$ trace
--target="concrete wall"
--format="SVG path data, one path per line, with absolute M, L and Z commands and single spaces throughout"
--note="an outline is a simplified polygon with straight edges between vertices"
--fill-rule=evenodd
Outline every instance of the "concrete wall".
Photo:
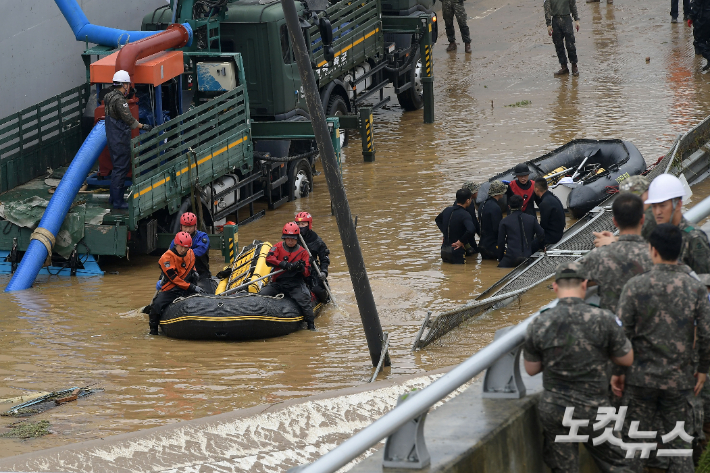
M 85 68 L 80 55 L 85 47 L 85 43 L 77 41 L 59 9 L 53 0 L 3 0 L 0 18 L 0 59 L 2 63 L 0 70 L 0 118 L 4 117 L 81 84 L 85 81 Z M 139 31 L 143 16 L 158 7 L 166 4 L 166 0 L 77 0 L 89 20 L 93 24 Z

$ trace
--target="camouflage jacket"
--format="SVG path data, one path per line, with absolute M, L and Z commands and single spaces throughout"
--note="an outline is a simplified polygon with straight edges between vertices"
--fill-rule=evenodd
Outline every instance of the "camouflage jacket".
M 597 283 L 599 287 L 598 292 L 600 296 L 600 307 L 615 312 L 622 288 L 628 280 L 651 269 L 653 265 L 650 254 L 648 244 L 640 235 L 620 235 L 617 242 L 595 249 L 586 255 L 581 261 L 584 277 Z
M 657 225 L 651 206 L 649 206 L 644 213 L 644 223 L 642 227 L 642 231 L 641 234 L 645 241 L 648 241 L 650 235 Z
M 710 304 L 705 286 L 687 273 L 687 268 L 682 265 L 657 264 L 648 272 L 630 279 L 624 287 L 618 305 L 618 313 L 627 336 L 631 340 L 634 350 L 634 361 L 632 366 L 621 371 L 626 373 L 626 384 L 662 389 L 691 389 L 695 384 L 695 366 L 694 359 L 698 360 L 697 371 L 706 374 L 710 365 Z M 696 350 L 693 349 L 694 334 L 697 328 Z M 697 349 L 699 358 L 694 357 Z
M 678 261 L 689 266 L 698 274 L 703 274 L 710 273 L 710 246 L 706 234 L 702 231 L 694 227 L 683 217 L 678 226 L 682 232 L 683 239 L 681 253 Z
M 611 312 L 587 304 L 580 298 L 561 298 L 555 307 L 546 310 L 530 323 L 524 345 L 524 357 L 527 361 L 543 363 L 543 385 L 546 391 L 555 393 L 557 399 L 565 399 L 572 403 L 582 403 L 586 405 L 606 405 L 608 401 L 608 388 L 609 382 L 608 369 L 611 357 L 621 357 L 627 354 L 631 348 L 631 344 Z
M 135 119 L 131 113 L 130 108 L 122 92 L 115 88 L 104 97 L 104 103 L 106 107 L 106 114 L 114 119 L 122 121 L 132 129 L 134 129 L 139 126 L 139 122 Z

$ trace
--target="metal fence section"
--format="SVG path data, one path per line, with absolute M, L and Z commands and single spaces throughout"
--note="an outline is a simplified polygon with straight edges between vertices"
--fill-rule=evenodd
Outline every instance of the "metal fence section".
M 576 260 L 594 248 L 594 232 L 615 231 L 610 207 L 615 196 L 612 196 L 571 226 L 565 233 L 561 241 L 551 247 L 546 254 L 537 253 L 487 289 L 472 302 L 454 309 L 426 318 L 412 345 L 413 350 L 423 348 L 430 344 L 467 320 L 493 310 L 503 307 L 525 292 L 550 278 L 559 264 Z M 651 180 L 661 173 L 668 172 L 674 162 L 682 138 L 677 138 L 666 155 L 646 174 Z M 671 170 L 678 175 L 683 168 L 676 166 Z M 710 126 L 702 128 L 707 133 Z M 697 137 L 693 136 L 692 140 L 697 142 Z

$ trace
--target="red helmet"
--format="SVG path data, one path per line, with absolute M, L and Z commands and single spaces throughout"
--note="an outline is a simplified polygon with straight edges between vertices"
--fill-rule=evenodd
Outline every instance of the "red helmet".
M 195 214 L 190 212 L 187 212 L 183 213 L 180 219 L 180 224 L 184 226 L 196 226 L 197 224 L 197 218 Z
M 299 212 L 295 217 L 295 221 L 298 222 L 307 222 L 308 224 L 308 230 L 312 229 L 312 222 L 313 220 L 311 215 L 307 212 Z
M 296 236 L 300 234 L 300 229 L 297 224 L 293 222 L 289 222 L 283 227 L 282 238 L 296 238 L 298 237 Z
M 178 232 L 174 240 L 174 244 L 189 248 L 191 247 L 192 243 L 192 237 L 186 232 Z

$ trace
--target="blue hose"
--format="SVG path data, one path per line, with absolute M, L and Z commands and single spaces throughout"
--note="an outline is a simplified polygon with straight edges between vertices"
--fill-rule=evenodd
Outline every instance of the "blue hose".
M 102 120 L 95 125 L 72 161 L 60 182 L 47 207 L 39 224 L 39 228 L 43 228 L 53 235 L 57 234 L 80 188 L 89 172 L 103 150 L 107 145 L 107 141 L 104 121 Z M 47 250 L 43 243 L 38 240 L 32 239 L 30 244 L 10 282 L 4 291 L 8 292 L 30 288 L 48 255 Z
M 129 31 L 106 27 L 102 26 L 92 25 L 87 18 L 81 8 L 75 0 L 55 0 L 56 3 L 75 35 L 76 41 L 84 41 L 88 39 L 89 42 L 114 48 L 127 43 L 129 40 L 133 42 L 140 40 L 158 33 L 160 31 Z

